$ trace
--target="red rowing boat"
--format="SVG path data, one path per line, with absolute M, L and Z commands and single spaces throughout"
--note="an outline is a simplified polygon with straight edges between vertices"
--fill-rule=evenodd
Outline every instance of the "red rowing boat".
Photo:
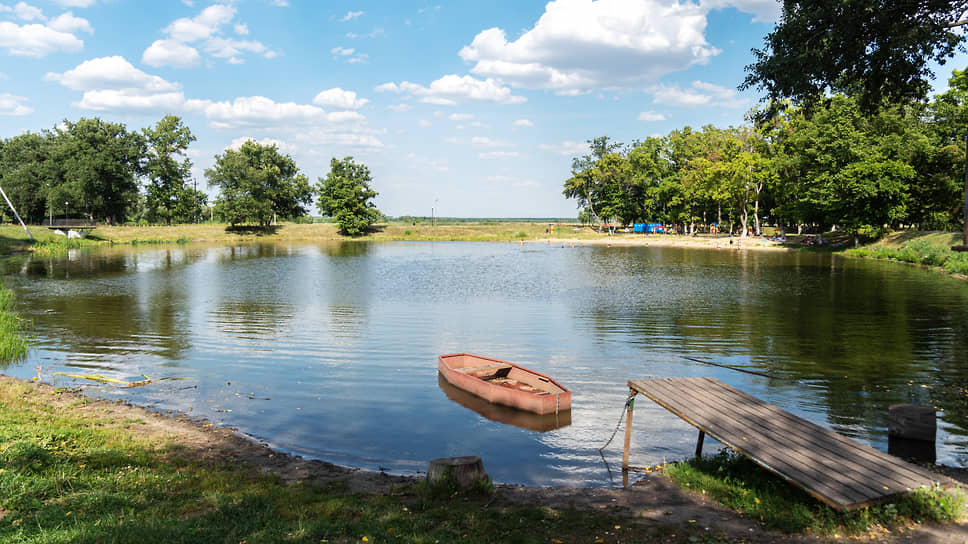
M 469 392 L 490 402 L 538 414 L 551 414 L 570 410 L 572 394 L 569 390 L 550 377 L 519 365 L 498 359 L 464 353 L 458 353 L 438 356 L 438 369 L 441 376 L 454 386 Z

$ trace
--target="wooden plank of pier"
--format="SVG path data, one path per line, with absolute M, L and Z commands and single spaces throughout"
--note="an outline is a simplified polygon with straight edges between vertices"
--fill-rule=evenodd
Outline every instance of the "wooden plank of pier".
M 936 486 L 948 487 L 954 483 L 945 477 L 909 463 L 817 425 L 745 393 L 714 378 L 662 379 L 630 380 L 628 384 L 633 393 L 641 393 L 700 430 L 696 454 L 701 454 L 703 436 L 707 434 L 721 443 L 806 491 L 819 500 L 841 511 L 852 510 L 887 500 L 896 495 L 920 488 Z M 629 404 L 622 467 L 627 469 L 631 434 L 631 419 L 634 403 Z

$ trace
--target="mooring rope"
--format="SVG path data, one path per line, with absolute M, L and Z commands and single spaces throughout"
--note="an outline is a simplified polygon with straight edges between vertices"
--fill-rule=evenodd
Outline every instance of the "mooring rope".
M 789 380 L 791 379 L 776 376 L 766 373 L 735 366 L 723 364 L 686 356 L 680 356 L 683 358 L 695 362 L 727 369 L 777 380 Z
M 605 444 L 600 448 L 598 450 L 601 454 L 604 449 L 608 447 L 613 440 L 622 424 L 626 413 L 634 401 L 634 399 L 636 392 L 630 389 L 629 395 L 625 403 L 618 422 L 611 436 Z

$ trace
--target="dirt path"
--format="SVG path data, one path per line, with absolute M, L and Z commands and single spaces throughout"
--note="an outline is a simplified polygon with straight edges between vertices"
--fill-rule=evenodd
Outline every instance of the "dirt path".
M 206 460 L 219 460 L 245 464 L 257 472 L 275 474 L 284 481 L 345 482 L 352 492 L 381 493 L 391 486 L 414 482 L 413 478 L 347 468 L 316 460 L 309 460 L 275 451 L 230 429 L 211 426 L 181 415 L 167 416 L 135 405 L 96 399 L 78 404 L 79 393 L 55 391 L 51 385 L 33 383 L 34 388 L 45 404 L 80 413 L 93 413 L 119 422 L 137 420 L 145 424 L 129 426 L 129 431 L 159 443 L 174 443 L 182 446 L 187 454 Z M 724 533 L 739 542 L 793 542 L 814 543 L 828 541 L 807 535 L 787 535 L 763 530 L 752 520 L 722 507 L 698 493 L 686 492 L 662 474 L 650 474 L 627 488 L 612 489 L 598 488 L 495 486 L 496 492 L 505 499 L 523 504 L 538 504 L 551 508 L 606 511 L 648 525 L 702 527 L 714 533 Z M 844 537 L 845 541 L 861 540 L 869 542 L 889 543 L 968 544 L 968 522 L 941 526 L 925 524 L 888 533 L 876 531 L 861 537 Z M 944 473 L 968 483 L 968 470 L 947 468 Z M 15 378 L 0 375 L 0 382 L 30 383 Z

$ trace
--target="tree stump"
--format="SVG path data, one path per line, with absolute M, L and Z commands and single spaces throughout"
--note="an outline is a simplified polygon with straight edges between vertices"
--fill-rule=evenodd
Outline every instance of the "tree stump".
M 488 479 L 488 477 L 483 467 L 482 461 L 479 456 L 464 456 L 456 457 L 435 459 L 430 461 L 426 477 L 427 483 L 434 484 L 451 478 L 460 488 L 466 489 L 473 486 L 475 482 Z
M 889 406 L 888 429 L 889 437 L 926 441 L 934 443 L 936 438 L 936 412 L 934 407 L 916 404 L 898 404 Z

